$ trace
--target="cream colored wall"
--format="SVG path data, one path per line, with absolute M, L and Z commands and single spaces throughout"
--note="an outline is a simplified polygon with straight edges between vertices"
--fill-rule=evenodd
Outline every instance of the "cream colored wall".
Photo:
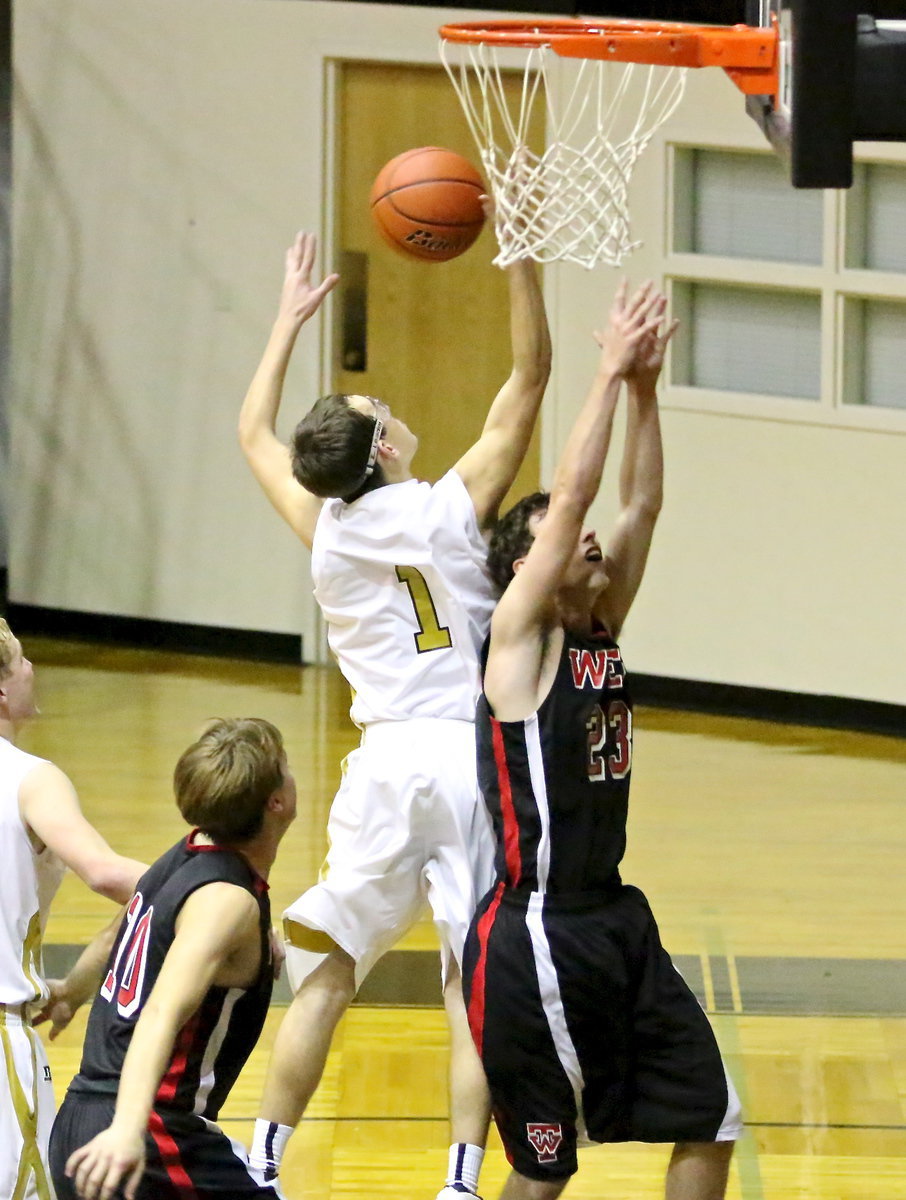
M 16 129 L 13 435 L 11 577 L 13 600 L 47 606 L 277 631 L 303 630 L 309 652 L 317 641 L 306 555 L 259 496 L 235 445 L 237 408 L 269 328 L 287 239 L 299 225 L 330 235 L 330 205 L 323 202 L 331 146 L 323 141 L 331 56 L 436 63 L 436 29 L 444 10 L 283 0 L 19 0 L 15 13 Z M 846 429 L 713 411 L 668 391 L 663 400 L 668 469 L 666 505 L 645 584 L 625 633 L 627 655 L 638 671 L 904 703 L 906 652 L 899 599 L 904 582 L 905 436 L 893 432 Z M 557 361 L 543 436 L 547 475 L 595 364 L 588 314 L 603 310 L 617 273 L 558 265 L 545 271 Z M 734 88 L 717 73 L 700 72 L 668 135 L 760 145 Z M 663 237 L 666 151 L 656 143 L 642 162 L 633 194 L 638 233 L 646 242 L 629 267 L 635 279 L 669 270 Z M 305 329 L 288 386 L 288 416 L 320 390 L 327 376 L 320 326 Z M 593 516 L 605 529 L 614 501 L 606 491 Z
M 240 457 L 234 433 L 239 405 L 267 336 L 282 276 L 283 251 L 297 228 L 330 231 L 324 172 L 331 147 L 324 142 L 327 58 L 347 56 L 437 62 L 437 11 L 284 0 L 18 0 L 16 13 L 14 345 L 11 598 L 19 603 L 274 631 L 303 631 L 310 654 L 317 632 L 306 553 L 270 511 Z M 288 383 L 285 432 L 326 382 L 321 323 L 312 322 L 303 333 Z

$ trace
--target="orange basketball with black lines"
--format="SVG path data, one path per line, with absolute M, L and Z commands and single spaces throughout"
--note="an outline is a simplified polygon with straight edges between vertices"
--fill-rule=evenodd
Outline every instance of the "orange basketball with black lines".
M 468 159 L 450 150 L 429 146 L 406 151 L 389 161 L 377 175 L 370 194 L 370 208 L 377 230 L 387 243 L 400 252 L 424 261 L 442 262 L 457 257 L 470 247 L 480 234 L 485 218 L 479 197 L 486 191 L 482 177 Z

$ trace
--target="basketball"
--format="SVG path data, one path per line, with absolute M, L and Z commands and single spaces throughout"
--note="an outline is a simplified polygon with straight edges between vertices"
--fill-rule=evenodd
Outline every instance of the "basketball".
M 394 249 L 424 261 L 447 261 L 460 255 L 474 243 L 484 224 L 484 214 L 479 198 L 486 190 L 480 174 L 467 159 L 450 150 L 429 146 L 406 151 L 392 159 L 381 169 L 372 187 L 370 198 L 371 213 L 380 234 Z

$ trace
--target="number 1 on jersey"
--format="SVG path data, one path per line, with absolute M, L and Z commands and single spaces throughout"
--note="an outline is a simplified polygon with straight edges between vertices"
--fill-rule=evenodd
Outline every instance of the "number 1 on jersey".
M 410 566 L 396 566 L 397 579 L 407 587 L 419 627 L 419 632 L 414 635 L 417 652 L 422 653 L 452 647 L 452 639 L 448 628 L 440 625 L 434 603 L 424 577 L 418 569 Z

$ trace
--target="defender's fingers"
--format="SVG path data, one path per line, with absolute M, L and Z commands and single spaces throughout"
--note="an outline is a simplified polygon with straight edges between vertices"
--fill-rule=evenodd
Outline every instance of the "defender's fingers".
M 625 309 L 629 283 L 626 276 L 622 277 L 615 293 L 612 305 L 612 312 L 621 312 Z
M 116 1192 L 121 1179 L 124 1172 L 123 1168 L 112 1162 L 108 1169 L 99 1193 L 99 1200 L 112 1200 Z
M 144 1168 L 144 1164 L 140 1161 L 136 1166 L 129 1178 L 125 1187 L 124 1192 L 126 1200 L 135 1200 L 137 1190 Z
M 670 340 L 680 324 L 679 318 L 673 318 L 668 327 L 660 336 L 661 345 L 666 345 Z
M 636 320 L 639 315 L 650 303 L 653 295 L 659 295 L 654 290 L 654 281 L 649 279 L 633 292 L 625 306 L 627 319 Z
M 636 328 L 644 334 L 658 329 L 663 319 L 667 304 L 667 298 L 658 292 L 638 311 L 635 318 Z
M 306 277 L 311 274 L 317 249 L 317 240 L 315 235 L 307 232 L 304 237 L 300 261 L 300 269 Z

